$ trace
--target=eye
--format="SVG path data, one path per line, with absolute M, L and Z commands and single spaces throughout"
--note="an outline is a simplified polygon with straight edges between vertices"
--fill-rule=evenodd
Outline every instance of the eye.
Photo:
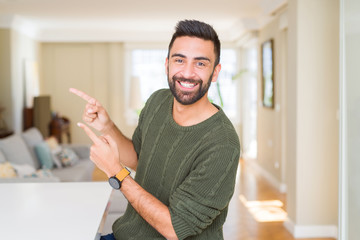
M 179 63 L 180 64 L 184 62 L 183 59 L 179 58 L 177 58 L 173 61 L 175 61 L 175 63 Z
M 203 62 L 200 61 L 195 64 L 199 67 L 204 67 L 207 65 Z

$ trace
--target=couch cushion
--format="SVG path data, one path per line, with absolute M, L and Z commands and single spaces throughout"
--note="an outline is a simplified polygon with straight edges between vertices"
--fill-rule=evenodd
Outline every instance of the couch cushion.
M 38 129 L 34 127 L 29 129 L 22 133 L 22 136 L 30 151 L 34 165 L 35 168 L 38 169 L 40 168 L 40 163 L 38 159 L 37 158 L 35 150 L 35 146 L 40 143 L 44 140 L 42 135 Z
M 6 162 L 6 159 L 4 155 L 0 149 L 0 163 L 2 163 Z
M 23 177 L 31 175 L 35 173 L 36 171 L 36 170 L 33 166 L 25 164 L 14 164 L 13 162 L 12 166 L 15 170 L 17 174 L 18 177 Z
M 55 168 L 51 170 L 54 176 L 58 177 L 62 182 L 75 182 L 92 181 L 92 175 L 94 168 L 94 164 L 91 160 L 87 159 L 83 159 L 74 165 L 70 167 L 60 168 L 62 169 Z
M 4 155 L 7 160 L 11 163 L 20 164 L 28 164 L 34 166 L 35 168 L 33 159 L 31 154 L 23 139 L 20 135 L 16 134 L 15 134 L 8 137 L 1 139 L 0 140 L 0 149 Z
M 54 163 L 52 158 L 51 151 L 49 145 L 45 142 L 41 142 L 36 145 L 35 144 L 35 149 L 36 155 L 39 160 L 41 164 L 41 167 L 47 169 L 51 169 L 54 167 Z
M 90 145 L 80 144 L 62 144 L 63 147 L 67 147 L 72 149 L 80 159 L 89 159 L 90 157 Z

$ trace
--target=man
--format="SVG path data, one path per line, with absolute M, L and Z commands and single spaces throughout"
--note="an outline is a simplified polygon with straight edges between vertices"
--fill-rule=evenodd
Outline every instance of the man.
M 91 158 L 110 178 L 109 182 L 116 188 L 120 189 L 129 202 L 127 209 L 124 215 L 113 223 L 113 236 L 118 239 L 223 239 L 222 227 L 226 218 L 229 202 L 233 193 L 240 151 L 239 141 L 233 126 L 220 108 L 210 103 L 207 96 L 211 82 L 216 81 L 220 71 L 220 42 L 216 33 L 210 25 L 194 20 L 186 20 L 178 23 L 175 32 L 169 45 L 168 54 L 165 64 L 170 90 L 163 89 L 156 92 L 150 97 L 140 115 L 139 122 L 131 140 L 126 138 L 110 119 L 107 113 L 97 100 L 76 89 L 69 90 L 88 101 L 82 118 L 88 125 L 100 131 L 103 135 L 98 138 L 85 124 L 79 123 L 94 143 L 91 149 Z M 136 170 L 135 180 L 129 176 L 129 171 L 124 166 Z

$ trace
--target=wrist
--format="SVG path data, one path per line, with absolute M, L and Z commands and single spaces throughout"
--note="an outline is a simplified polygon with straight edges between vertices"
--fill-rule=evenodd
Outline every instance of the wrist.
M 109 184 L 115 189 L 119 190 L 121 187 L 124 180 L 129 176 L 131 172 L 126 168 L 124 168 L 115 175 L 109 178 Z
M 103 128 L 101 132 L 103 136 L 104 135 L 112 135 L 110 134 L 114 131 L 115 125 L 113 122 L 114 121 L 109 120 L 109 123 Z
M 120 172 L 123 168 L 124 167 L 118 166 L 116 167 L 114 167 L 111 169 L 106 173 L 108 177 L 109 178 L 114 176 Z

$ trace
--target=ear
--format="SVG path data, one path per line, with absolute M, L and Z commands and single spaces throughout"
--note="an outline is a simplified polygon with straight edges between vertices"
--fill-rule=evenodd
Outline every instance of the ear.
M 169 61 L 168 63 L 168 58 L 166 58 L 165 64 L 165 68 L 166 76 L 168 76 L 168 67 Z
M 220 72 L 221 68 L 221 64 L 220 63 L 214 68 L 213 77 L 212 75 L 212 80 L 210 81 L 215 82 L 216 82 Z

